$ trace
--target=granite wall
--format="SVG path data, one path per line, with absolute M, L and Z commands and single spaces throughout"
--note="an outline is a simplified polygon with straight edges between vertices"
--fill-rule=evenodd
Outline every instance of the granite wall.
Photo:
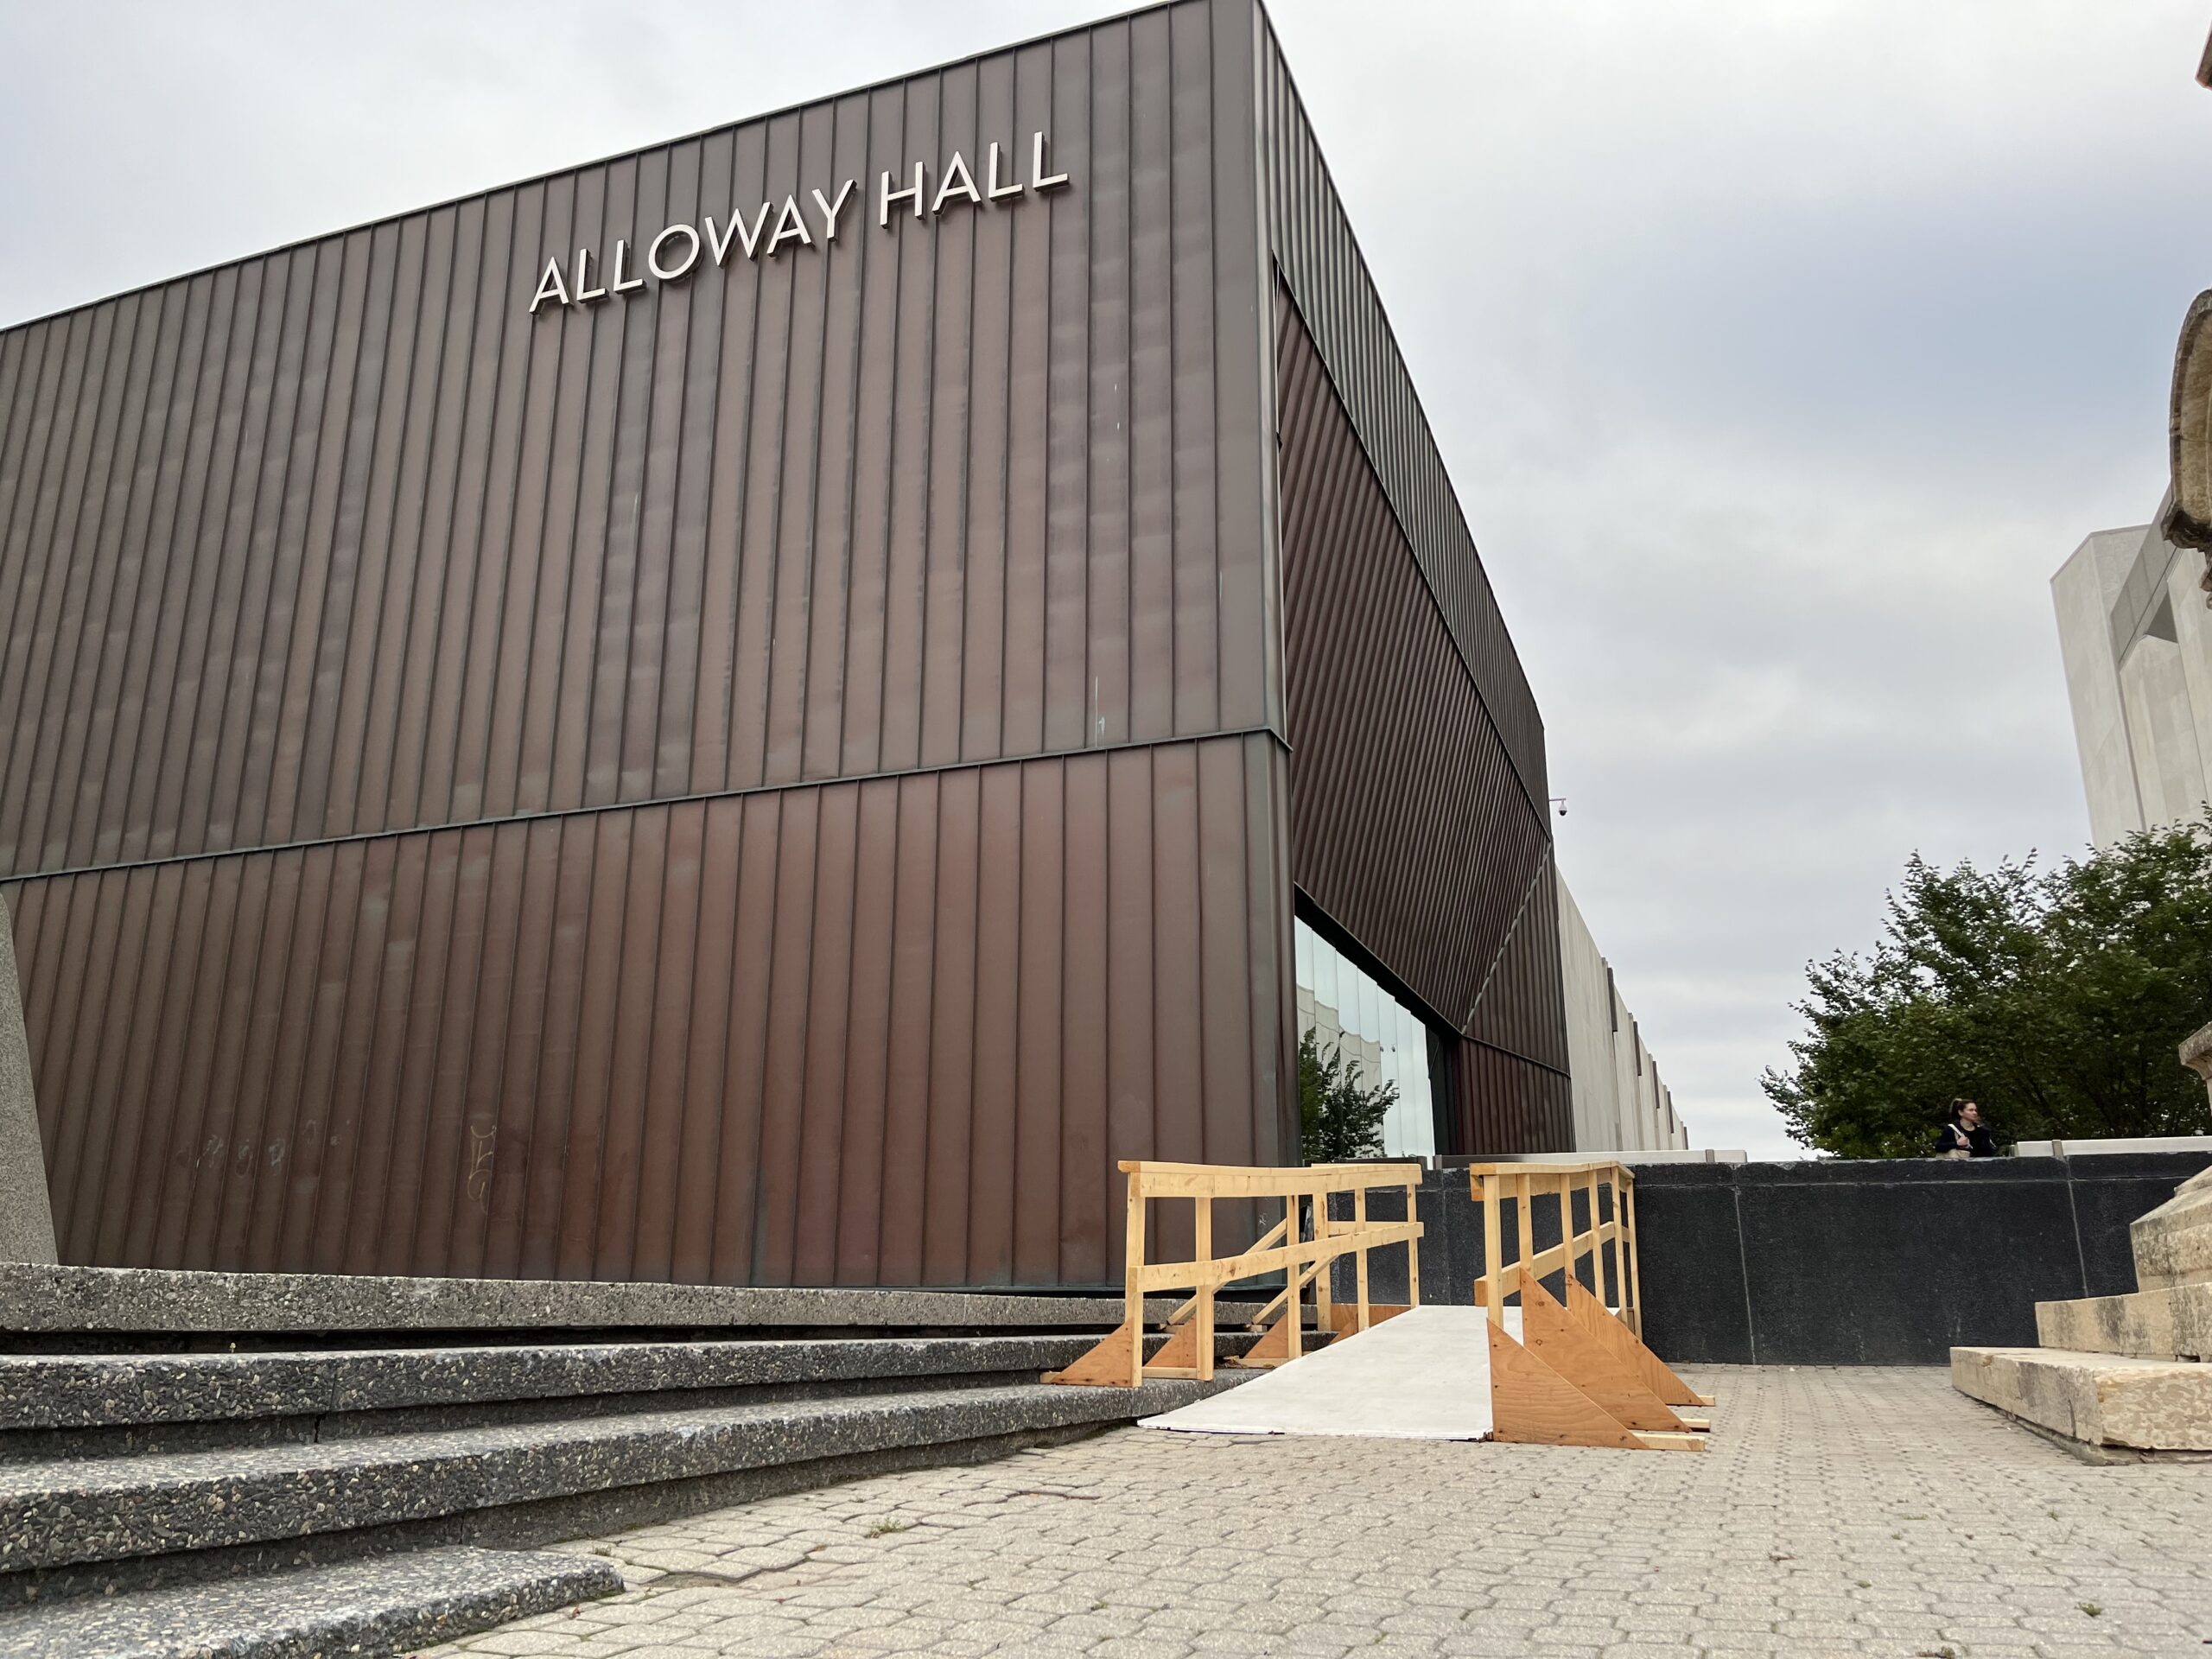
M 2179 1153 L 1956 1161 L 1930 1160 L 1643 1166 L 1636 1176 L 1638 1258 L 1647 1343 L 1671 1363 L 1945 1364 L 1951 1345 L 2035 1345 L 2037 1301 L 2121 1294 L 2136 1289 L 2127 1225 L 2212 1162 L 2212 1154 Z M 1482 1262 L 1481 1228 L 1463 1170 L 1433 1173 L 1420 1194 L 1422 1300 L 1466 1305 Z M 1370 1275 L 1375 1300 L 1403 1300 L 1403 1262 L 1392 1249 L 1377 1254 Z M 1558 1242 L 1556 1207 L 1539 1199 L 1532 1222 L 1538 1249 Z M 1395 1219 L 1402 1204 L 1395 1192 L 1370 1195 L 1370 1215 Z M 1351 1294 L 1350 1271 L 1338 1269 L 1337 1294 Z

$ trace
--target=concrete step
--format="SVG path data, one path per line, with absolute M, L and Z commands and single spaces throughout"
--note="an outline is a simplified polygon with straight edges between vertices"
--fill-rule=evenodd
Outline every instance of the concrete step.
M 2037 1305 L 2037 1342 L 2045 1348 L 2127 1355 L 2152 1358 L 2212 1361 L 2212 1284 L 2193 1284 L 2115 1296 L 2040 1303 Z
M 323 1440 L 373 1433 L 887 1390 L 899 1387 L 1033 1382 L 1041 1371 L 1066 1364 L 1090 1344 L 1090 1337 L 1019 1335 L 405 1348 L 328 1351 L 50 1356 L 0 1355 L 0 1459 L 124 1455 L 216 1446 Z
M 70 1602 L 0 1614 L 0 1659 L 320 1659 L 320 1656 L 394 1654 L 487 1630 L 497 1624 L 620 1592 L 623 1580 L 609 1561 L 586 1555 L 487 1550 L 464 1547 L 435 1548 L 257 1578 Z
M 2183 1183 L 2172 1198 L 2131 1223 L 2131 1241 L 2139 1290 L 2147 1291 L 2193 1284 L 2212 1284 L 2212 1169 L 2207 1169 Z
M 1110 1330 L 1124 1318 L 1122 1297 L 863 1288 L 762 1288 L 672 1284 L 212 1272 L 0 1263 L 0 1344 L 22 1351 L 52 1350 L 54 1338 L 81 1347 L 89 1335 L 209 1337 L 244 1342 L 258 1336 L 341 1344 L 354 1332 L 386 1345 L 399 1333 L 574 1332 L 716 1336 L 931 1334 Z M 1179 1299 L 1165 1296 L 1147 1300 L 1147 1322 L 1162 1321 Z M 1256 1306 L 1224 1303 L 1218 1322 L 1240 1324 Z
M 1231 1373 L 1214 1385 L 1160 1381 L 1137 1390 L 1024 1385 L 934 1389 L 367 1437 L 315 1444 L 19 1463 L 0 1467 L 0 1602 L 144 1587 L 168 1578 L 257 1572 L 317 1557 L 302 1545 L 352 1534 L 391 1541 L 538 1541 L 632 1525 L 670 1513 L 741 1501 L 764 1490 L 790 1490 L 916 1463 L 962 1460 L 1171 1409 L 1239 1378 Z M 772 1471 L 772 1484 L 741 1478 Z
M 2051 1349 L 1957 1348 L 1952 1349 L 1952 1378 L 1960 1391 L 2086 1447 L 2116 1446 L 2139 1450 L 2212 1452 L 2212 1363 Z

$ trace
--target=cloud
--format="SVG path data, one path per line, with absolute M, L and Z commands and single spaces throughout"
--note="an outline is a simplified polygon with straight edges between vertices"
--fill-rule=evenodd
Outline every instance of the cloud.
M 2045 586 L 2088 531 L 2147 518 L 2162 488 L 2165 384 L 2181 309 L 2212 277 L 2212 220 L 2197 210 L 2212 135 L 2212 96 L 2190 84 L 2205 22 L 2192 0 L 1675 3 L 1279 0 L 1272 10 L 1546 715 L 1565 870 L 1699 1139 L 1783 1151 L 1755 1077 L 1783 1058 L 1804 962 L 1872 939 L 1883 893 L 1913 849 L 1942 861 L 2077 847 L 2088 832 Z M 563 4 L 18 7 L 0 14 L 0 317 L 20 318 L 237 254 L 694 130 L 1102 14 L 1108 6 L 976 0 L 818 6 L 670 3 L 642 12 Z

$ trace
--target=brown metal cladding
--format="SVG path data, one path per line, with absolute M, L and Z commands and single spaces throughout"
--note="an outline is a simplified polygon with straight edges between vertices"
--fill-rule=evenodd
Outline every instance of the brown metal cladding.
M 1262 15 L 1258 17 L 1259 119 L 1268 245 L 1281 280 L 1287 286 L 1379 480 L 1503 740 L 1523 792 L 1541 810 L 1548 793 L 1541 720 L 1412 380 L 1272 29 Z
M 365 839 L 11 883 L 59 1234 L 71 1262 L 224 1268 L 869 1284 L 1109 1282 L 1118 1259 L 1118 1156 L 1280 1162 L 1293 1147 L 1280 1084 L 1294 1012 L 1274 985 L 1289 923 L 1275 803 L 1285 757 L 1268 734 Z
M 1292 870 L 1296 887 L 1338 927 L 1351 934 L 1471 1049 L 1456 1091 L 1460 1150 L 1545 1150 L 1573 1144 L 1551 845 L 1542 810 L 1525 795 L 1498 727 L 1430 588 L 1311 336 L 1287 291 L 1281 293 L 1277 375 L 1287 683 Z
M 1265 311 L 1253 130 L 1255 25 L 1245 0 L 1191 0 L 244 261 L 0 333 L 0 875 L 78 868 L 1262 727 L 1278 709 L 1264 625 L 1275 578 L 1264 516 Z M 600 304 L 527 311 L 547 256 L 614 242 L 855 178 L 836 239 L 729 264 Z M 1025 175 L 1036 130 L 1069 188 L 877 226 L 878 175 L 1000 144 Z
M 1512 1077 L 1549 1066 L 1539 919 L 1515 927 L 1510 903 L 1546 858 L 1541 729 L 1379 310 L 1251 0 L 1179 3 L 276 251 L 0 332 L 0 868 L 16 915 L 49 1171 L 67 1259 L 118 1264 L 870 1284 L 1109 1282 L 1119 1262 L 1118 1157 L 1273 1162 L 1294 1156 L 1291 876 Z M 548 256 L 594 248 L 856 178 L 838 237 L 571 308 L 527 309 Z M 1067 188 L 878 226 L 877 176 L 1005 144 L 1023 172 L 1039 130 Z M 1348 741 L 1389 698 L 1450 685 L 1450 717 L 1395 731 L 1410 794 Z M 1271 263 L 1317 321 L 1279 412 Z M 1364 868 L 1367 798 L 1397 800 L 1429 853 Z M 1516 1084 L 1524 1145 L 1549 1134 L 1543 1077 Z M 1324 553 L 1287 580 L 1278 550 L 1281 532 Z

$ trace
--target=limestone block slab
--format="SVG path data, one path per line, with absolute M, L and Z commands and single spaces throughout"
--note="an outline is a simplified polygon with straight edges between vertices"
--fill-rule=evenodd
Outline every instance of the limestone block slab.
M 2045 1348 L 2160 1358 L 2212 1361 L 2212 1284 L 2194 1284 L 2117 1296 L 2038 1303 L 2037 1306 L 2037 1341 Z
M 2139 1289 L 2151 1290 L 2189 1284 L 2212 1283 L 2212 1169 L 2207 1169 L 2183 1184 L 2172 1198 L 2131 1224 L 2131 1240 Z
M 2139 1449 L 2212 1452 L 2212 1364 L 2044 1349 L 1958 1348 L 1952 1350 L 1952 1382 L 1961 1391 L 2023 1420 L 2085 1444 Z

